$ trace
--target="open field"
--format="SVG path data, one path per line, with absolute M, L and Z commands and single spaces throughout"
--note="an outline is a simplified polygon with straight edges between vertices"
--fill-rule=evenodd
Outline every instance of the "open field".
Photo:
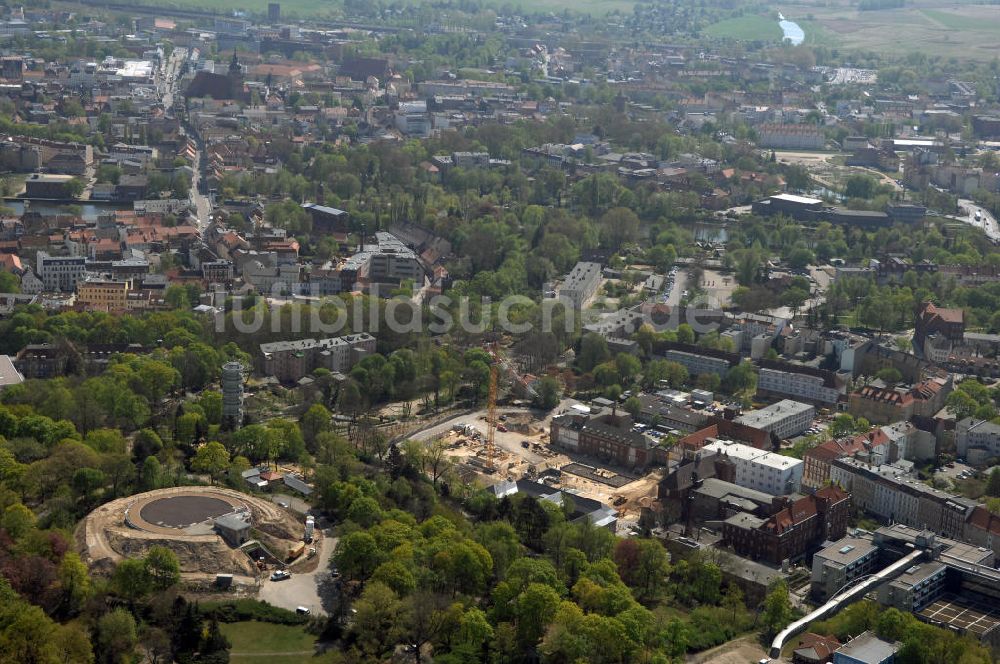
M 742 17 L 724 20 L 707 27 L 704 32 L 707 36 L 749 41 L 753 40 L 770 41 L 780 41 L 783 35 L 776 16 L 747 15 Z
M 991 61 L 1000 51 L 997 38 L 1000 34 L 1000 6 L 984 5 L 965 5 L 939 0 L 918 1 L 899 9 L 876 11 L 858 11 L 856 7 L 843 4 L 827 6 L 804 2 L 783 6 L 782 11 L 793 20 L 799 22 L 806 34 L 806 42 L 848 48 L 864 49 L 892 55 L 902 55 L 913 52 Z
M 237 664 L 266 661 L 270 664 L 297 664 L 303 662 L 322 662 L 325 658 L 313 656 L 315 638 L 306 632 L 302 626 L 279 625 L 254 621 L 220 624 L 220 629 L 231 643 L 231 663 Z

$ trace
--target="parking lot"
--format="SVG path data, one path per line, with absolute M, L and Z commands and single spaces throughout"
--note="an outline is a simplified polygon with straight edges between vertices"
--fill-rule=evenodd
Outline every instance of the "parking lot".
M 975 469 L 965 464 L 956 461 L 941 467 L 935 474 L 936 479 L 946 480 L 946 481 L 966 479 L 975 475 Z

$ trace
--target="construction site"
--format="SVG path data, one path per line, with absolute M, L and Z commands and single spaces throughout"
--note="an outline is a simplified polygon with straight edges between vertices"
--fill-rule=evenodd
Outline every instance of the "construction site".
M 79 548 L 85 561 L 95 572 L 109 572 L 121 559 L 142 557 L 154 546 L 165 546 L 177 555 L 181 573 L 186 580 L 213 579 L 220 575 L 231 575 L 244 583 L 254 583 L 271 569 L 308 564 L 311 549 L 306 542 L 312 534 L 308 526 L 282 507 L 262 499 L 225 488 L 192 486 L 162 489 L 119 499 L 98 507 L 82 521 L 76 533 Z
M 442 440 L 462 480 L 488 486 L 501 481 L 531 480 L 614 507 L 618 511 L 619 523 L 636 523 L 643 507 L 649 507 L 656 498 L 656 486 L 662 476 L 662 470 L 639 474 L 552 446 L 549 435 L 552 417 L 583 407 L 577 400 L 565 399 L 549 413 L 517 405 L 518 401 L 510 397 L 531 398 L 536 396 L 530 383 L 498 349 L 489 348 L 493 360 L 487 402 L 484 409 L 453 418 L 416 434 L 415 439 L 425 441 Z M 505 400 L 513 405 L 500 406 Z

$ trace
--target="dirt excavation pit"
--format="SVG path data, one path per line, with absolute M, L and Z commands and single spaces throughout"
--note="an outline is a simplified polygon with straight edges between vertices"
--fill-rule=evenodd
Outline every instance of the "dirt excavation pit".
M 182 575 L 190 579 L 199 577 L 214 578 L 214 574 L 231 574 L 254 578 L 259 572 L 246 553 L 221 537 L 215 523 L 217 519 L 230 519 L 234 514 L 251 522 L 247 539 L 260 541 L 279 555 L 301 542 L 304 526 L 289 512 L 275 504 L 257 497 L 220 487 L 176 487 L 153 491 L 112 501 L 94 510 L 82 523 L 77 532 L 77 542 L 84 558 L 96 572 L 109 572 L 121 559 L 143 557 L 152 546 L 166 546 L 177 555 Z

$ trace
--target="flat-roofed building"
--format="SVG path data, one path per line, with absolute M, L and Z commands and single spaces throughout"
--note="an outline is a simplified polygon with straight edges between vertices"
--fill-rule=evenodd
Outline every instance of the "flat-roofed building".
M 811 592 L 816 601 L 825 601 L 836 594 L 849 583 L 874 571 L 879 557 L 879 551 L 870 538 L 852 537 L 845 537 L 834 542 L 829 546 L 815 553 L 813 559 L 811 578 Z
M 801 433 L 809 428 L 815 416 L 815 409 L 812 405 L 786 399 L 761 409 L 748 411 L 736 418 L 736 422 L 772 433 L 779 438 L 785 439 Z
M 128 294 L 131 289 L 130 282 L 98 277 L 86 277 L 77 283 L 77 304 L 82 306 L 89 310 L 113 312 L 125 311 L 127 307 Z
M 602 273 L 601 264 L 592 262 L 578 262 L 566 277 L 558 290 L 558 297 L 578 311 L 582 309 L 584 305 L 596 292 L 600 284 Z
M 972 418 L 965 418 L 956 424 L 955 436 L 956 450 L 959 457 L 964 458 L 972 465 L 984 465 L 992 459 L 1000 458 L 1000 426 L 988 420 L 979 420 Z
M 727 456 L 736 466 L 736 484 L 772 495 L 784 495 L 796 492 L 800 488 L 803 469 L 803 461 L 731 441 L 715 441 L 704 446 L 703 450 Z

